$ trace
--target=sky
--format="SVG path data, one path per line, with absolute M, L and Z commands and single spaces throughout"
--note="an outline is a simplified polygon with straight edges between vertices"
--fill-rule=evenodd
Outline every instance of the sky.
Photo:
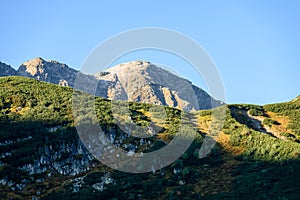
M 223 82 L 227 103 L 237 103 L 266 104 L 291 100 L 300 94 L 300 11 L 300 1 L 278 1 L 274 0 L 264 1 L 190 1 L 186 2 L 164 1 L 132 1 L 35 1 L 31 0 L 23 1 L 1 1 L 0 23 L 1 27 L 0 40 L 0 60 L 16 68 L 25 61 L 38 57 L 48 60 L 55 60 L 68 64 L 71 68 L 79 69 L 93 49 L 111 37 L 125 31 L 138 28 L 149 27 L 167 28 L 181 33 L 191 38 L 204 48 L 215 64 Z M 193 72 L 193 68 L 179 57 L 163 52 L 151 50 L 145 50 L 138 52 L 133 52 L 118 59 L 112 63 L 116 64 L 132 60 L 145 60 L 166 66 L 178 74 L 192 81 L 195 85 L 207 89 L 204 79 L 198 74 Z

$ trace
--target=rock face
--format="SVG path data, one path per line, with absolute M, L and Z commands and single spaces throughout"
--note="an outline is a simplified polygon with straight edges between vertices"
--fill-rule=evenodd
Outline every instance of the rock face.
M 35 59 L 27 61 L 20 66 L 16 74 L 19 76 L 23 76 L 37 79 L 38 80 L 52 83 L 57 84 L 64 86 L 68 86 L 73 87 L 73 84 L 78 72 L 78 71 L 68 67 L 66 64 L 62 64 L 56 61 L 50 60 L 51 61 L 46 61 L 41 58 L 35 58 Z
M 186 110 L 194 110 L 208 109 L 222 105 L 223 102 L 215 100 L 202 89 L 194 85 L 189 81 L 173 74 L 146 61 L 136 61 L 120 64 L 105 71 L 92 75 L 87 75 L 80 73 L 64 64 L 52 60 L 46 61 L 41 58 L 36 58 L 22 64 L 16 72 L 11 67 L 1 63 L 1 68 L 5 69 L 0 71 L 0 76 L 15 75 L 28 77 L 43 81 L 66 86 L 74 87 L 76 79 L 76 89 L 82 90 L 99 96 L 113 100 L 127 100 L 131 101 L 149 103 L 168 106 Z M 92 86 L 97 84 L 96 93 Z
M 11 66 L 4 63 L 0 62 L 0 76 L 14 76 L 16 74 L 16 70 L 11 67 Z
M 72 143 L 67 143 L 66 141 L 62 141 L 58 148 L 53 149 L 52 145 L 46 146 L 40 151 L 40 156 L 33 163 L 24 165 L 19 167 L 19 169 L 26 172 L 30 175 L 36 174 L 40 174 L 44 173 L 48 170 L 49 171 L 53 170 L 58 173 L 62 175 L 70 175 L 74 176 L 80 173 L 85 172 L 89 170 L 89 165 L 91 168 L 92 164 L 93 156 L 89 153 L 81 142 L 81 141 L 77 140 Z
M 98 85 L 96 93 L 96 96 L 99 96 L 104 97 L 109 99 L 120 100 L 127 100 L 128 98 L 126 92 L 122 86 L 117 74 L 108 72 L 100 72 L 95 75 L 96 80 L 98 81 Z
M 216 100 L 211 97 L 203 90 L 197 87 L 187 80 L 179 77 L 146 61 L 135 61 L 118 65 L 109 69 L 105 72 L 100 73 L 96 75 L 97 79 L 102 80 L 108 80 L 115 83 L 115 85 L 107 91 L 108 98 L 122 100 L 127 97 L 129 101 L 151 103 L 161 105 L 165 105 L 186 110 L 191 110 L 208 109 L 222 105 L 222 102 Z

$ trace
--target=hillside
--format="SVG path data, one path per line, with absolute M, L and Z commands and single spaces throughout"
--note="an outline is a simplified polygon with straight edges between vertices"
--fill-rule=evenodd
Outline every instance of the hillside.
M 180 122 L 192 127 L 190 134 L 197 134 L 196 138 L 188 150 L 177 160 L 165 168 L 148 173 L 134 174 L 117 171 L 107 167 L 95 159 L 86 149 L 77 135 L 72 114 L 72 99 L 73 89 L 22 77 L 1 77 L 0 85 L 0 199 L 134 199 L 300 199 L 299 169 L 300 140 L 300 103 L 299 98 L 287 103 L 273 104 L 263 106 L 249 105 L 226 105 L 226 119 L 222 130 L 212 151 L 204 159 L 199 159 L 198 153 L 204 138 L 215 125 L 211 123 L 213 118 L 211 110 L 198 111 L 187 113 L 177 109 L 163 106 L 129 102 L 129 109 L 132 120 L 141 127 L 147 126 L 152 122 L 158 129 L 158 133 L 144 139 L 132 137 L 119 128 L 112 113 L 111 100 L 95 97 L 95 106 L 98 120 L 107 137 L 113 137 L 114 144 L 118 145 L 127 151 L 142 152 L 149 152 L 159 149 L 169 143 L 179 128 Z M 162 109 L 166 114 L 166 119 L 162 120 L 161 115 Z M 191 121 L 197 121 L 195 129 Z M 84 106 L 79 103 L 78 107 Z

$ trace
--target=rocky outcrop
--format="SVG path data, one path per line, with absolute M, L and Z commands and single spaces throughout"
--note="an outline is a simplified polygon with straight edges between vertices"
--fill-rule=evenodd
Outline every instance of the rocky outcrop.
M 0 62 L 0 76 L 14 76 L 16 74 L 16 70 L 11 67 L 11 66 L 4 63 Z
M 127 95 L 128 100 L 138 102 L 151 103 L 161 105 L 166 105 L 168 106 L 186 110 L 193 110 L 208 109 L 222 105 L 223 103 L 212 98 L 203 90 L 194 85 L 189 81 L 173 74 L 146 61 L 135 61 L 133 62 L 123 63 L 107 70 L 106 73 L 110 74 L 110 76 L 116 76 L 119 83 L 115 85 L 123 88 Z M 113 94 L 109 94 L 111 99 L 120 99 Z M 102 76 L 97 78 L 102 79 Z
M 23 63 L 18 69 L 16 74 L 19 76 L 23 76 L 37 79 L 38 80 L 52 83 L 57 84 L 64 86 L 68 86 L 73 87 L 74 81 L 78 73 L 79 72 L 69 67 L 65 64 L 63 64 L 53 60 L 47 61 L 41 58 L 36 58 Z
M 98 87 L 96 92 L 96 96 L 101 96 L 110 99 L 122 100 L 126 100 L 129 98 L 128 97 L 118 78 L 118 77 L 116 74 L 108 72 L 100 72 L 95 75 L 95 78 L 99 81 L 98 83 Z

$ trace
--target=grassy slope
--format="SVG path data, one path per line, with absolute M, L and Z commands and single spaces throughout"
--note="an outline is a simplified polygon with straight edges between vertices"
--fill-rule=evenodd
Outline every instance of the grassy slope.
M 57 174 L 50 178 L 42 174 L 45 183 L 32 182 L 21 192 L 11 192 L 7 186 L 0 186 L 0 198 L 6 199 L 10 196 L 21 199 L 30 197 L 39 189 L 43 198 L 48 199 L 90 199 L 101 198 L 134 199 L 138 198 L 155 199 L 181 199 L 185 198 L 222 199 L 300 199 L 300 186 L 297 179 L 300 175 L 299 170 L 299 161 L 300 147 L 298 140 L 300 133 L 299 115 L 300 101 L 299 99 L 292 102 L 262 106 L 246 105 L 228 105 L 224 128 L 217 139 L 218 143 L 209 155 L 203 159 L 199 159 L 197 154 L 203 137 L 209 130 L 211 125 L 211 111 L 199 111 L 193 114 L 198 118 L 198 138 L 181 158 L 169 166 L 154 173 L 140 174 L 130 174 L 112 170 L 99 163 L 90 172 L 78 175 L 84 178 L 85 184 L 81 191 L 76 193 L 72 192 L 72 184 L 68 181 L 74 178 Z M 21 77 L 6 77 L 0 79 L 0 117 L 1 121 L 0 142 L 7 140 L 15 141 L 32 135 L 32 140 L 17 142 L 10 145 L 0 146 L 0 153 L 15 149 L 16 150 L 9 158 L 0 161 L 9 164 L 0 167 L 0 178 L 8 176 L 17 181 L 22 178 L 30 177 L 17 169 L 19 165 L 32 162 L 38 155 L 39 149 L 45 145 L 56 144 L 63 140 L 70 142 L 75 141 L 78 137 L 73 125 L 71 105 L 72 89 Z M 167 113 L 167 121 L 161 122 L 157 117 L 153 120 L 157 126 L 163 127 L 162 132 L 156 137 L 152 138 L 153 143 L 152 150 L 157 148 L 161 145 L 159 137 L 167 141 L 172 138 L 172 134 L 178 129 L 179 110 L 163 107 Z M 264 118 L 271 119 L 271 130 L 281 131 L 290 138 L 285 141 L 257 131 L 248 117 L 244 115 L 243 110 L 250 111 Z M 96 109 L 99 121 L 106 130 L 117 127 L 110 111 L 110 102 L 104 99 L 97 98 Z M 155 117 L 149 111 L 151 105 L 132 103 L 130 105 L 133 120 L 141 125 L 148 125 L 150 117 Z M 95 191 L 91 188 L 92 184 L 96 183 L 105 172 L 109 172 L 116 183 L 110 185 L 102 192 Z M 63 127 L 53 134 L 49 133 L 47 128 L 59 125 Z M 176 174 L 172 173 L 174 168 L 182 170 Z M 186 184 L 180 185 L 180 180 Z

